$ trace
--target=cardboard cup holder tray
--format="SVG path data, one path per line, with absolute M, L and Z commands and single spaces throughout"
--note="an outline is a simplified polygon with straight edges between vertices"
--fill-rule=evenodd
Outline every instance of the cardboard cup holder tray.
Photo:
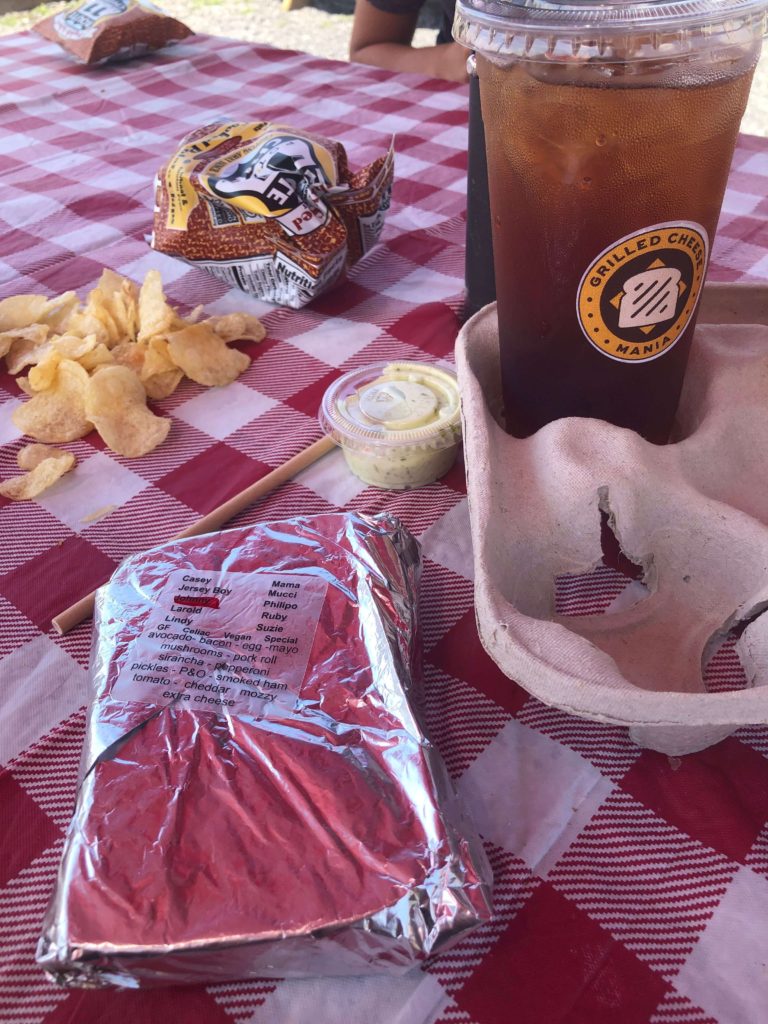
M 677 423 L 678 443 L 655 447 L 633 432 L 595 420 L 571 418 L 555 421 L 523 441 L 509 436 L 499 424 L 501 404 L 495 305 L 488 306 L 466 323 L 456 343 L 474 560 L 476 618 L 482 643 L 502 671 L 543 702 L 584 718 L 625 725 L 636 743 L 672 755 L 703 749 L 744 725 L 768 722 L 768 286 L 713 284 L 705 288 Z M 638 578 L 620 580 L 614 598 L 598 609 L 585 602 L 579 614 L 564 614 L 562 593 L 604 593 L 606 574 L 600 518 Z M 731 688 L 707 686 L 707 666 L 726 642 L 738 659 Z

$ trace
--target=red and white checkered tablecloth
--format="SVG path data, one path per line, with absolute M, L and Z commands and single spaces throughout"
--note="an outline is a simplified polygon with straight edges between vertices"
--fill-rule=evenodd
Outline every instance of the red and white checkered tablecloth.
M 462 306 L 467 91 L 459 87 L 211 37 L 196 37 L 161 54 L 116 67 L 87 70 L 72 65 L 53 45 L 27 34 L 0 39 L 0 295 L 93 288 L 104 265 L 137 280 L 152 266 L 161 270 L 171 301 L 186 308 L 202 301 L 213 314 L 246 308 L 262 316 L 269 333 L 245 375 L 225 389 L 203 389 L 187 381 L 161 408 L 174 419 L 168 441 L 146 458 L 128 461 L 108 453 L 95 434 L 69 446 L 79 457 L 76 471 L 34 502 L 0 504 L 0 1020 L 17 1024 L 305 1024 L 509 1024 L 762 1024 L 768 1016 L 768 728 L 748 728 L 701 754 L 676 759 L 637 749 L 622 728 L 579 721 L 542 705 L 504 677 L 480 648 L 473 617 L 471 551 L 462 465 L 431 487 L 400 495 L 369 488 L 348 474 L 335 452 L 240 517 L 242 523 L 342 508 L 395 512 L 420 539 L 425 557 L 423 612 L 428 725 L 484 838 L 495 872 L 495 921 L 406 979 L 335 979 L 235 984 L 148 992 L 59 990 L 43 979 L 32 957 L 74 796 L 84 724 L 90 623 L 60 640 L 50 630 L 50 617 L 105 579 L 123 556 L 167 538 L 320 435 L 315 416 L 322 392 L 341 371 L 375 360 L 450 356 Z M 149 250 L 153 175 L 186 131 L 217 118 L 277 119 L 343 140 L 354 168 L 379 154 L 396 134 L 396 186 L 383 241 L 355 271 L 351 281 L 299 313 L 259 304 L 205 274 Z M 713 279 L 768 280 L 768 139 L 740 138 L 713 258 Z M 0 476 L 14 475 L 19 438 L 9 416 L 21 398 L 13 377 L 0 375 Z M 726 650 L 708 678 L 714 687 L 739 678 L 738 667 Z M 606 569 L 603 597 L 615 594 L 617 579 Z

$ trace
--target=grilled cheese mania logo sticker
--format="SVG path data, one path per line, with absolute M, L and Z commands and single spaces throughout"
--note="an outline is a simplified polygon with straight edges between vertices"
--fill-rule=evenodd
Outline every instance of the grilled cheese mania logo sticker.
M 682 335 L 694 312 L 702 287 L 709 254 L 708 236 L 703 226 L 694 223 L 677 222 L 655 225 L 624 237 L 602 251 L 582 276 L 577 295 L 577 314 L 581 328 L 591 344 L 609 358 L 621 361 L 646 362 L 657 358 L 672 348 Z

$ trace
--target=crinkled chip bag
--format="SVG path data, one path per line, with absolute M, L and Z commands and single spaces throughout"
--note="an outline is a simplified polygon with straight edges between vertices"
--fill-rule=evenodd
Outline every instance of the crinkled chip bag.
M 33 29 L 43 37 L 57 43 L 80 63 L 93 65 L 112 60 L 126 59 L 159 49 L 169 44 L 183 39 L 192 34 L 192 30 L 180 21 L 166 14 L 147 0 L 77 0 L 36 24 Z
M 347 269 L 377 242 L 390 201 L 394 159 L 393 148 L 356 173 L 350 172 L 344 147 L 338 142 L 281 124 L 255 123 L 217 123 L 198 129 L 183 139 L 177 151 L 156 178 L 156 201 L 152 246 L 157 250 L 203 267 L 224 281 L 268 302 L 298 309 L 343 279 Z
M 24 474 L 7 480 L 0 484 L 0 496 L 13 500 L 25 500 L 35 498 L 59 479 L 75 465 L 75 458 L 72 453 L 40 444 L 33 444 L 21 448 L 17 455 L 17 463 Z

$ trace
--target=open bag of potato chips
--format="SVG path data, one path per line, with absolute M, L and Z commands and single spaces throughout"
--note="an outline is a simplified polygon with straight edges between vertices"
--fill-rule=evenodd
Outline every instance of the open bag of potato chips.
M 258 122 L 212 124 L 190 133 L 157 176 L 154 226 L 151 244 L 155 249 L 199 266 L 260 299 L 298 309 L 345 278 L 345 271 L 377 242 L 390 201 L 394 157 L 392 149 L 356 173 L 349 170 L 345 148 L 338 142 L 284 125 Z
M 148 0 L 75 0 L 34 25 L 34 31 L 45 38 L 57 43 L 75 60 L 85 65 L 95 65 L 114 60 L 123 60 L 142 55 L 183 39 L 192 34 L 192 30 L 180 21 L 166 14 Z
M 141 986 L 268 976 L 337 975 L 406 970 L 489 918 L 489 870 L 482 848 L 461 816 L 450 780 L 416 713 L 420 657 L 417 616 L 418 544 L 396 519 L 387 515 L 368 517 L 347 513 L 295 518 L 173 542 L 127 559 L 98 595 L 91 673 L 93 690 L 78 798 L 38 953 L 39 963 L 61 984 Z

